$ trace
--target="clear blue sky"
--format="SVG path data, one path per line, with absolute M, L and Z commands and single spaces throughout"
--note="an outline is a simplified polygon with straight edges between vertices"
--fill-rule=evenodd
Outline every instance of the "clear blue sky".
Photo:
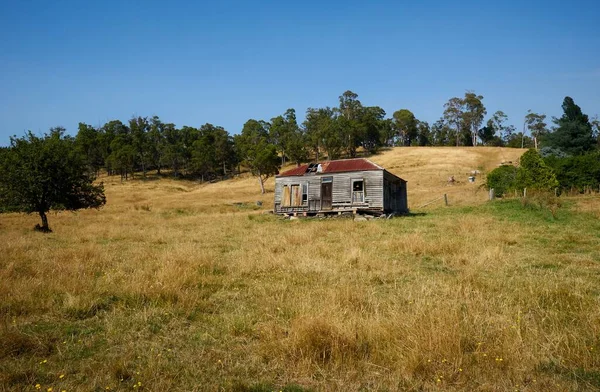
M 591 1 L 437 1 L 225 1 L 195 2 L 165 1 L 4 1 L 0 1 L 0 145 L 8 144 L 10 134 L 22 135 L 24 131 L 45 132 L 52 126 L 61 125 L 74 135 L 79 121 L 98 126 L 112 119 L 128 120 L 132 115 L 159 115 L 163 121 L 196 127 L 208 122 L 225 127 L 230 133 L 238 133 L 248 118 L 268 120 L 293 106 L 301 120 L 307 107 L 337 106 L 337 97 L 347 89 L 356 92 L 363 104 L 382 106 L 390 116 L 396 109 L 409 108 L 419 119 L 433 122 L 441 116 L 444 102 L 471 89 L 482 95 L 489 114 L 502 109 L 519 131 L 528 108 L 552 116 L 560 115 L 563 97 L 570 94 L 588 115 L 600 114 L 600 1 Z

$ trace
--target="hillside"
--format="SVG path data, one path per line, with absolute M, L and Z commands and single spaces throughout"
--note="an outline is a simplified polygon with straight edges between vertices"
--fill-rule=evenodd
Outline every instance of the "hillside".
M 256 178 L 246 177 L 210 184 L 162 179 L 120 182 L 118 177 L 104 177 L 108 202 L 104 209 L 49 215 L 50 235 L 32 231 L 37 215 L 4 214 L 0 220 L 0 391 L 105 391 L 109 390 L 180 391 L 362 391 L 366 390 L 449 391 L 555 391 L 600 389 L 600 308 L 598 284 L 600 273 L 600 200 L 596 196 L 567 200 L 554 216 L 535 201 L 510 200 L 484 204 L 485 192 L 475 190 L 482 183 L 468 184 L 464 178 L 472 169 L 489 170 L 503 160 L 515 160 L 521 151 L 483 148 L 400 148 L 372 158 L 408 180 L 412 206 L 444 192 L 451 195 L 448 209 L 435 204 L 406 217 L 358 222 L 348 219 L 311 219 L 291 221 L 262 212 L 272 205 L 273 179 L 268 182 L 269 193 L 261 196 Z M 445 182 L 453 174 L 460 183 L 450 187 Z
M 487 199 L 487 192 L 479 188 L 485 181 L 485 173 L 506 161 L 516 162 L 525 150 L 493 147 L 409 147 L 390 149 L 368 158 L 386 169 L 408 181 L 409 208 L 415 208 L 446 193 L 452 205 L 462 205 L 477 204 Z M 267 190 L 266 195 L 261 195 L 257 179 L 248 175 L 212 184 L 202 184 L 184 181 L 161 180 L 159 187 L 155 181 L 138 182 L 121 182 L 118 177 L 101 178 L 107 184 L 107 209 L 120 208 L 132 203 L 138 205 L 147 204 L 155 208 L 167 207 L 172 208 L 177 207 L 209 212 L 212 208 L 216 211 L 222 210 L 233 203 L 253 203 L 259 200 L 263 202 L 264 208 L 272 208 L 273 198 L 274 178 L 268 179 L 265 185 Z M 467 178 L 474 169 L 483 172 L 474 183 L 468 183 Z M 457 182 L 450 186 L 447 181 L 450 176 L 454 176 Z M 282 171 L 294 166 L 287 165 Z

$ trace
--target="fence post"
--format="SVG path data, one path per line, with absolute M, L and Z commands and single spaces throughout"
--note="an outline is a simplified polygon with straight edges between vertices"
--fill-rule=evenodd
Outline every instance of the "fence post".
M 527 188 L 524 188 L 523 193 L 523 197 L 527 197 Z
M 489 201 L 494 200 L 495 196 L 495 192 L 494 188 L 490 188 L 489 193 Z
M 446 206 L 448 206 L 448 199 L 447 194 L 444 194 L 445 207 Z

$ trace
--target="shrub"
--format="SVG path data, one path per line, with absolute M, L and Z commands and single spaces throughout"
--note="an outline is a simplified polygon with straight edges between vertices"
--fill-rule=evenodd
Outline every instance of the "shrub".
M 518 168 L 508 165 L 497 167 L 487 175 L 487 180 L 486 185 L 488 189 L 494 188 L 496 196 L 502 196 L 508 191 L 515 189 L 515 182 Z
M 539 153 L 534 149 L 530 149 L 522 155 L 519 161 L 519 167 L 517 172 L 515 185 L 519 189 L 527 188 L 528 189 L 544 191 L 549 191 L 555 188 L 559 185 L 555 175 L 552 169 L 546 165 Z

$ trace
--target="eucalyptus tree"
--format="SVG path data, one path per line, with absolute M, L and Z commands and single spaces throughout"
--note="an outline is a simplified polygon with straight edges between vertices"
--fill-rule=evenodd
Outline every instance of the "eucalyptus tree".
M 476 94 L 472 91 L 467 91 L 463 100 L 463 112 L 462 116 L 465 128 L 470 132 L 472 145 L 477 146 L 478 133 L 487 111 L 482 101 L 484 97 Z
M 395 131 L 395 135 L 398 139 L 400 145 L 405 146 L 410 146 L 412 141 L 417 137 L 418 133 L 418 121 L 414 115 L 410 110 L 406 109 L 401 109 L 393 113 L 392 125 Z
M 249 168 L 253 175 L 257 176 L 261 189 L 261 193 L 265 194 L 264 181 L 273 175 L 277 174 L 280 166 L 278 157 L 275 145 L 271 143 L 269 137 L 268 124 L 263 121 L 258 121 L 254 119 L 250 119 L 244 125 L 241 134 L 235 136 L 234 139 L 235 146 L 241 159 L 243 164 Z
M 453 131 L 456 142 L 456 146 L 459 146 L 460 140 L 460 136 L 463 124 L 464 107 L 464 103 L 463 99 L 457 97 L 453 97 L 444 105 L 444 109 L 443 118 L 445 122 Z

